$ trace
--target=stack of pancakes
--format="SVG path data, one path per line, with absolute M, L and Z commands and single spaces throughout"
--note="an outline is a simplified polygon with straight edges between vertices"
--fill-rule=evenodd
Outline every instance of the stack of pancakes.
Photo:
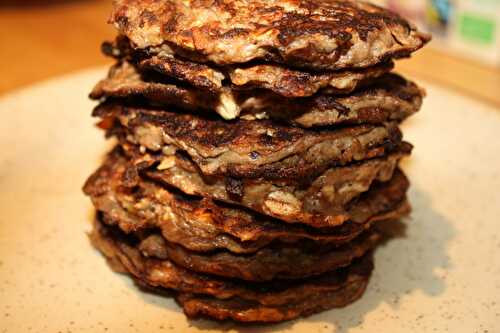
M 371 252 L 381 239 L 376 222 L 397 220 L 410 212 L 406 196 L 409 182 L 397 165 L 413 148 L 403 140 L 398 124 L 419 110 L 424 93 L 417 85 L 392 72 L 394 59 L 408 56 L 430 39 L 396 14 L 363 2 L 328 0 L 163 0 L 116 0 L 110 21 L 120 30 L 116 41 L 102 44 L 104 53 L 117 59 L 107 78 L 98 83 L 90 95 L 101 102 L 93 112 L 108 135 L 119 141 L 104 163 L 87 181 L 84 190 L 91 198 L 98 214 L 91 238 L 116 270 L 130 274 L 140 285 L 159 291 L 169 289 L 190 318 L 202 315 L 220 319 L 268 322 L 282 321 L 349 304 L 363 294 L 373 268 Z

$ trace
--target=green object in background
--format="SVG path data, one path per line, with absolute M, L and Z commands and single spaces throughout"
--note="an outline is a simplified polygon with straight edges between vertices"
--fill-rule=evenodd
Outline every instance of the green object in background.
M 463 38 L 468 40 L 485 44 L 493 44 L 495 38 L 495 34 L 496 24 L 495 20 L 486 17 L 471 13 L 463 13 L 460 17 L 460 33 Z

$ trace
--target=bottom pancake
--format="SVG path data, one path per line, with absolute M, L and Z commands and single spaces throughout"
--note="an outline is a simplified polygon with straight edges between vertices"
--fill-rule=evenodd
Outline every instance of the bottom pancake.
M 328 309 L 347 305 L 361 296 L 366 287 L 373 268 L 371 253 L 353 262 L 350 266 L 309 279 L 288 281 L 280 280 L 263 283 L 231 280 L 196 273 L 178 266 L 166 259 L 162 260 L 144 257 L 136 246 L 138 242 L 115 227 L 106 227 L 97 220 L 90 236 L 92 243 L 107 257 L 110 264 L 115 270 L 128 273 L 140 284 L 150 288 L 171 289 L 177 292 L 177 299 L 188 316 L 193 317 L 202 315 L 221 320 L 226 319 L 249 322 L 275 322 L 287 320 Z
M 311 295 L 309 299 L 298 303 L 291 303 L 280 306 L 266 306 L 253 302 L 249 302 L 239 299 L 221 300 L 211 297 L 187 294 L 180 294 L 175 298 L 183 307 L 186 315 L 191 318 L 206 316 L 220 320 L 230 319 L 243 322 L 277 322 L 290 320 L 298 317 L 302 317 L 330 309 L 343 307 L 359 299 L 363 294 L 368 283 L 368 279 L 361 276 L 356 276 L 338 290 Z

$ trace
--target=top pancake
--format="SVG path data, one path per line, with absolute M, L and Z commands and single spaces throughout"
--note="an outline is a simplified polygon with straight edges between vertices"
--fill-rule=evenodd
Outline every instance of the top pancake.
M 173 0 L 158 1 L 152 0 L 115 0 L 110 22 L 116 26 L 120 33 L 125 35 L 139 48 L 159 49 L 166 54 L 177 54 L 199 62 L 212 62 L 220 65 L 242 63 L 257 59 L 263 59 L 299 67 L 334 70 L 343 68 L 366 67 L 379 63 L 392 57 L 403 57 L 422 47 L 430 38 L 396 14 L 365 2 L 332 0 L 193 0 L 189 1 Z

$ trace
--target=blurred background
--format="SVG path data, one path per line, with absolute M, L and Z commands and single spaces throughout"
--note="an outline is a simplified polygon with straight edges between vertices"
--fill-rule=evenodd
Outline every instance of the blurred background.
M 46 78 L 71 72 L 88 67 L 109 64 L 110 60 L 100 54 L 99 49 L 101 41 L 112 39 L 115 33 L 112 27 L 106 24 L 111 5 L 111 0 L 0 0 L 0 71 L 2 75 L 0 82 L 0 94 Z M 398 70 L 418 79 L 422 79 L 448 87 L 461 93 L 500 107 L 500 0 L 373 0 L 378 4 L 393 9 L 408 18 L 424 30 L 432 32 L 435 38 L 429 46 L 411 59 L 399 62 Z

